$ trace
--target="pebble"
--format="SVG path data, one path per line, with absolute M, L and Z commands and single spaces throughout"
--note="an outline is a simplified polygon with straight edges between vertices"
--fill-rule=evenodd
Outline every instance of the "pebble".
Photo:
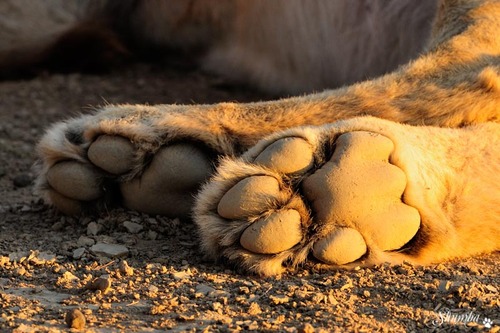
M 147 234 L 147 238 L 150 240 L 156 240 L 158 236 L 158 233 L 152 230 L 149 230 Z
M 174 279 L 179 280 L 186 279 L 190 277 L 191 275 L 190 273 L 183 271 L 179 271 L 181 272 L 176 272 L 172 274 Z
M 143 225 L 136 223 L 128 221 L 124 221 L 123 225 L 128 232 L 134 234 L 136 234 L 143 230 Z
M 248 314 L 253 315 L 257 315 L 262 313 L 262 311 L 258 303 L 254 302 L 251 302 L 248 310 Z
M 119 268 L 120 272 L 128 276 L 132 276 L 134 273 L 134 269 L 128 265 L 127 261 L 123 260 L 119 263 Z
M 55 223 L 51 226 L 51 230 L 56 231 L 60 231 L 64 228 L 65 224 L 65 223 L 64 219 L 63 221 L 59 221 Z
M 289 302 L 289 297 L 284 295 L 272 295 L 269 297 L 272 302 L 277 305 L 280 304 L 284 304 Z
M 31 264 L 38 265 L 52 264 L 52 263 L 56 262 L 57 258 L 56 255 L 48 252 L 44 252 L 32 251 L 31 252 L 27 259 L 28 259 Z
M 9 254 L 9 260 L 12 262 L 21 262 L 25 260 L 28 255 L 28 252 L 24 251 L 19 251 L 21 252 L 13 252 Z
M 91 236 L 95 236 L 96 235 L 102 230 L 102 226 L 95 222 L 90 222 L 87 227 L 87 235 Z
M 100 255 L 111 258 L 118 258 L 127 257 L 129 253 L 129 251 L 127 247 L 122 245 L 116 244 L 112 244 L 98 243 L 94 245 L 89 249 L 95 254 Z
M 65 272 L 57 278 L 57 280 L 56 285 L 61 286 L 68 286 L 70 285 L 75 286 L 80 280 L 79 278 L 72 273 L 68 271 Z
M 439 283 L 438 290 L 441 292 L 447 292 L 450 288 L 452 285 L 453 284 L 449 281 L 445 280 L 441 280 Z
M 111 279 L 107 276 L 101 276 L 91 281 L 87 284 L 85 288 L 89 290 L 98 290 L 102 292 L 104 294 L 108 292 L 110 290 L 111 286 Z
M 200 293 L 204 295 L 208 295 L 208 294 L 213 292 L 217 290 L 216 289 L 205 284 L 199 284 L 195 287 L 196 293 Z
M 70 282 L 75 280 L 79 280 L 79 278 L 69 271 L 67 271 L 63 273 L 61 279 L 65 281 L 66 282 Z
M 313 333 L 315 332 L 315 328 L 309 323 L 307 323 L 303 325 L 299 330 L 300 333 Z
M 86 320 L 85 317 L 81 311 L 77 309 L 72 309 L 67 312 L 65 318 L 66 323 L 69 328 L 80 330 L 84 329 L 86 324 Z
M 83 255 L 85 252 L 85 248 L 83 247 L 79 248 L 78 248 L 74 250 L 72 255 L 74 259 L 80 259 Z
M 6 266 L 10 262 L 9 257 L 5 256 L 0 256 L 0 267 Z
M 212 304 L 212 308 L 214 311 L 218 311 L 218 310 L 223 308 L 222 304 L 219 302 L 213 302 Z
M 95 241 L 91 238 L 84 236 L 80 236 L 78 240 L 77 241 L 77 245 L 80 247 L 84 247 L 91 246 L 95 244 Z
M 493 293 L 498 293 L 498 289 L 492 285 L 488 285 L 484 288 L 487 288 L 485 289 Z

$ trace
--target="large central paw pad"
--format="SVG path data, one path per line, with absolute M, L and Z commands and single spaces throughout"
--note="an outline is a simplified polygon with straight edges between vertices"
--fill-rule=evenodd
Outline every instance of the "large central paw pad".
M 414 236 L 420 225 L 420 215 L 416 209 L 405 204 L 401 200 L 406 184 L 406 176 L 402 170 L 389 163 L 388 159 L 394 148 L 392 141 L 381 135 L 365 132 L 354 132 L 341 135 L 337 140 L 335 152 L 330 160 L 302 183 L 305 195 L 310 203 L 315 214 L 316 222 L 328 229 L 326 237 L 314 245 L 313 252 L 317 258 L 328 263 L 341 265 L 354 261 L 366 253 L 366 242 L 383 251 L 400 249 Z M 350 244 L 349 256 L 341 249 Z
M 223 166 L 224 174 L 216 176 L 200 195 L 196 213 L 201 216 L 197 221 L 200 226 L 205 248 L 217 255 L 235 259 L 245 267 L 262 274 L 273 274 L 279 272 L 284 261 L 301 262 L 310 254 L 323 263 L 333 265 L 342 265 L 359 262 L 370 256 L 375 256 L 379 253 L 401 249 L 415 236 L 420 226 L 420 215 L 416 209 L 405 204 L 402 199 L 406 184 L 406 175 L 401 169 L 390 163 L 390 157 L 394 149 L 393 141 L 384 136 L 370 132 L 361 131 L 342 134 L 332 140 L 326 140 L 320 131 L 313 140 L 297 137 L 285 137 L 273 140 L 252 157 L 246 157 L 246 162 L 228 161 Z M 210 197 L 209 191 L 223 194 L 217 201 L 217 208 L 205 198 Z M 333 141 L 333 154 L 325 159 L 326 146 Z M 227 239 L 233 239 L 239 243 L 227 244 Z M 217 229 L 218 233 L 208 232 Z

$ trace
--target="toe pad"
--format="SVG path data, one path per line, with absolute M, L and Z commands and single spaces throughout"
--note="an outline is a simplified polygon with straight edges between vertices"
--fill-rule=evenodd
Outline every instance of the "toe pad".
M 248 227 L 243 233 L 240 238 L 240 244 L 246 249 L 254 253 L 267 254 L 275 254 L 289 249 L 301 241 L 302 237 L 301 224 L 301 218 L 299 213 L 295 210 L 290 209 L 272 213 L 270 216 L 258 220 Z
M 356 261 L 366 253 L 367 249 L 366 243 L 362 236 L 357 230 L 350 228 L 340 228 L 330 233 L 324 238 L 315 243 L 313 247 L 313 255 L 319 260 L 325 263 L 339 265 L 350 263 Z

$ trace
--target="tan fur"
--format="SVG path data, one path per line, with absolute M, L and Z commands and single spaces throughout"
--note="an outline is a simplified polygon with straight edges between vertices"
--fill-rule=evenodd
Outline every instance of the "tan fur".
M 415 156 L 414 170 L 406 170 L 416 183 L 422 177 L 432 181 L 433 191 L 429 193 L 418 192 L 426 187 L 419 183 L 416 190 L 408 190 L 407 200 L 420 209 L 424 223 L 421 231 L 426 241 L 421 247 L 416 261 L 425 263 L 500 249 L 499 215 L 500 190 L 497 180 L 500 152 L 490 147 L 499 145 L 500 95 L 500 2 L 491 0 L 442 0 L 429 46 L 421 56 L 391 73 L 375 79 L 324 92 L 274 101 L 245 104 L 225 103 L 214 105 L 187 106 L 179 105 L 140 106 L 134 105 L 108 106 L 95 115 L 74 119 L 56 126 L 42 139 L 39 148 L 44 165 L 39 181 L 40 188 L 46 187 L 45 173 L 53 164 L 66 159 L 84 160 L 84 151 L 96 137 L 103 134 L 121 135 L 134 141 L 138 150 L 138 161 L 147 153 L 153 153 L 162 146 L 178 139 L 200 141 L 218 153 L 225 155 L 239 155 L 263 138 L 278 131 L 305 125 L 324 125 L 345 119 L 368 115 L 389 120 L 380 124 L 370 118 L 361 118 L 331 126 L 382 132 L 386 135 L 406 136 L 403 130 L 389 121 L 417 126 L 408 128 L 408 140 L 414 142 L 417 150 L 408 149 Z M 275 91 L 292 91 L 316 89 L 329 84 L 336 84 L 336 72 L 343 83 L 360 79 L 359 74 L 343 75 L 335 65 L 329 75 L 332 81 L 317 83 L 298 69 L 304 63 L 291 61 L 291 68 L 280 69 L 273 75 L 271 67 L 254 57 L 274 52 L 271 41 L 256 40 L 251 54 L 245 51 L 242 60 L 252 65 L 242 67 L 244 73 L 254 73 L 253 82 Z M 238 261 L 242 255 L 247 268 L 267 274 L 277 273 L 286 257 L 299 262 L 305 258 L 308 247 L 303 248 L 300 253 L 284 252 L 275 258 L 275 264 L 265 264 L 257 258 L 235 251 L 232 245 L 239 230 L 223 235 L 223 242 L 229 246 L 222 255 Z M 240 51 L 230 51 L 234 46 L 226 45 L 226 58 L 209 53 L 210 63 L 218 68 L 223 67 L 219 61 L 240 58 Z M 236 29 L 236 41 L 223 35 L 215 41 L 243 43 L 256 38 Z M 298 51 L 293 38 L 282 37 L 282 47 L 293 55 Z M 206 244 L 220 241 L 220 229 L 206 230 Z M 303 49 L 312 52 L 324 52 L 323 46 L 312 37 L 313 44 L 304 43 Z M 356 59 L 350 68 L 364 61 L 349 51 L 340 57 L 346 62 Z M 74 144 L 67 139 L 67 132 L 80 133 L 83 144 Z M 413 51 L 396 57 L 388 68 L 417 53 Z M 399 255 L 379 253 L 376 260 L 399 261 L 392 258 Z M 288 23 L 293 22 L 295 7 L 287 8 Z M 303 32 L 307 35 L 326 31 L 320 26 Z M 251 22 L 254 27 L 256 18 L 249 14 L 238 22 Z M 256 7 L 244 9 L 243 13 L 251 13 L 265 2 L 254 1 Z M 133 177 L 142 171 L 140 162 L 127 177 Z M 259 79 L 259 71 L 268 71 L 272 78 Z M 323 8 L 311 4 L 307 16 Z M 389 42 L 381 54 L 391 53 L 394 49 Z M 326 48 L 345 44 L 341 37 Z M 322 67 L 306 70 L 321 76 Z M 216 254 L 220 255 L 216 246 L 205 245 Z M 306 1 L 292 1 L 296 6 L 305 5 Z M 445 150 L 449 144 L 452 137 L 454 149 Z M 265 32 L 272 33 L 270 26 L 264 25 Z M 215 31 L 225 31 L 223 26 L 216 26 Z M 304 76 L 304 83 L 294 83 Z M 237 49 L 244 50 L 244 46 L 236 45 Z M 373 75 L 366 67 L 363 72 Z M 239 13 L 228 10 L 238 18 Z M 424 17 L 430 17 L 432 13 L 426 12 Z M 328 5 L 314 1 L 309 3 Z M 234 171 L 228 167 L 227 174 Z M 416 6 L 422 2 L 411 2 Z M 442 207 L 434 206 L 438 201 Z

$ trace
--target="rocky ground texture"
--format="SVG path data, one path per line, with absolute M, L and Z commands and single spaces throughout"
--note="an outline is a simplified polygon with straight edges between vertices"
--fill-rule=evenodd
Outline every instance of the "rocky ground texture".
M 46 74 L 33 79 L 0 82 L 0 332 L 64 332 L 68 331 L 103 332 L 157 332 L 169 330 L 176 332 L 235 332 L 239 331 L 286 332 L 500 332 L 500 297 L 499 254 L 425 267 L 406 265 L 394 267 L 383 266 L 349 271 L 321 271 L 314 267 L 303 267 L 279 277 L 265 278 L 244 275 L 227 267 L 205 260 L 199 251 L 195 227 L 188 222 L 122 210 L 111 211 L 96 217 L 66 218 L 45 205 L 33 192 L 35 145 L 49 123 L 92 110 L 96 106 L 108 103 L 210 103 L 220 101 L 249 101 L 268 98 L 243 87 L 234 87 L 219 79 L 191 70 L 162 69 L 154 65 L 137 64 L 128 69 L 104 75 Z

